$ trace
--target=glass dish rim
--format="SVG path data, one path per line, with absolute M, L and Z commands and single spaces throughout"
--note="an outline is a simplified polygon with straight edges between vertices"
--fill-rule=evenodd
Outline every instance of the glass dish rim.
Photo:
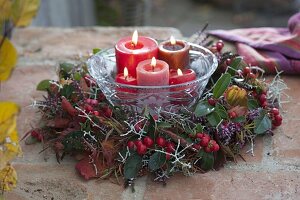
M 139 90 L 151 90 L 160 89 L 158 90 L 165 89 L 171 89 L 183 87 L 196 84 L 202 81 L 204 81 L 212 75 L 215 71 L 218 65 L 217 57 L 208 49 L 200 45 L 189 42 L 186 42 L 192 47 L 200 48 L 211 56 L 213 60 L 212 65 L 207 73 L 200 77 L 195 79 L 195 80 L 179 84 L 174 85 L 156 86 L 141 86 L 124 84 L 113 81 L 112 82 L 105 80 L 104 81 L 114 87 L 126 88 L 130 89 Z M 107 48 L 97 53 L 91 57 L 87 60 L 88 69 L 92 75 L 93 74 L 90 70 L 92 67 L 93 58 L 97 56 L 103 52 L 114 48 Z

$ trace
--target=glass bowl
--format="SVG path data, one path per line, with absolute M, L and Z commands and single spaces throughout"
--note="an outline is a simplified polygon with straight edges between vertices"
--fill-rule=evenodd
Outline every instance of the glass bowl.
M 140 111 L 146 107 L 146 106 L 151 109 L 160 108 L 166 109 L 179 108 L 180 106 L 184 106 L 188 108 L 194 105 L 201 96 L 207 84 L 209 79 L 216 69 L 218 65 L 216 56 L 207 49 L 198 45 L 190 43 L 191 47 L 190 54 L 190 64 L 189 68 L 194 70 L 196 74 L 196 80 L 177 85 L 159 86 L 136 86 L 117 83 L 115 82 L 116 72 L 115 52 L 113 48 L 107 49 L 99 52 L 91 57 L 87 62 L 88 70 L 91 76 L 95 79 L 97 83 L 109 102 L 113 105 L 124 106 L 128 108 L 133 109 L 136 111 Z

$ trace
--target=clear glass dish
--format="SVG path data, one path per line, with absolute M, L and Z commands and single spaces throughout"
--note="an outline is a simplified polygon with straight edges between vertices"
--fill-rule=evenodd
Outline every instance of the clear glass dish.
M 182 84 L 165 86 L 137 86 L 121 84 L 115 82 L 116 72 L 116 68 L 115 53 L 113 48 L 107 49 L 99 52 L 91 57 L 87 62 L 88 69 L 91 75 L 96 81 L 102 91 L 108 100 L 113 105 L 125 106 L 125 107 L 139 111 L 145 108 L 146 106 L 151 109 L 160 108 L 166 109 L 177 108 L 181 105 L 185 106 L 188 108 L 194 105 L 196 101 L 200 98 L 207 84 L 209 79 L 216 69 L 218 65 L 216 56 L 207 49 L 201 46 L 191 43 L 190 58 L 190 68 L 194 70 L 196 74 L 196 78 L 194 81 L 188 82 Z

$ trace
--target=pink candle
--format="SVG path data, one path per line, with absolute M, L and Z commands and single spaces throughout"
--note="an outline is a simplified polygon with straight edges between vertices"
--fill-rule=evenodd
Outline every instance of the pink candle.
M 137 84 L 141 86 L 161 86 L 168 85 L 169 83 L 169 66 L 166 62 L 159 60 L 157 60 L 153 57 L 154 58 L 143 61 L 139 63 L 136 69 L 137 79 Z
M 129 74 L 133 76 L 134 77 L 136 77 L 136 68 L 139 62 L 144 61 L 142 60 L 150 59 L 153 57 L 157 57 L 158 53 L 158 46 L 157 42 L 153 39 L 149 37 L 138 36 L 138 35 L 137 31 L 135 31 L 132 37 L 126 37 L 119 40 L 115 46 L 116 63 L 117 67 L 117 72 L 118 74 L 123 73 L 125 67 L 129 68 L 128 69 Z

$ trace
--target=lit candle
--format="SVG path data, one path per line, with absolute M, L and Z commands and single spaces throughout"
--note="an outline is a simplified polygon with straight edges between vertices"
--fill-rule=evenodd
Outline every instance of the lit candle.
M 181 69 L 176 69 L 178 70 L 172 69 L 170 71 L 170 75 L 169 84 L 172 85 L 180 84 L 192 81 L 196 79 L 196 73 L 191 69 L 186 69 L 182 71 Z
M 169 65 L 165 62 L 160 60 L 156 60 L 154 56 L 152 59 L 150 59 L 143 61 L 139 63 L 136 69 L 137 77 L 137 84 L 143 86 L 161 86 L 168 85 L 169 83 Z
M 172 36 L 171 36 L 169 41 L 165 41 L 160 44 L 159 47 L 158 58 L 162 60 L 163 60 L 169 64 L 170 69 L 179 69 L 177 68 L 183 69 L 189 65 L 189 53 L 190 45 L 186 42 L 181 40 L 177 40 Z
M 123 73 L 125 65 L 126 66 L 127 66 L 129 74 L 133 76 L 134 77 L 136 77 L 136 68 L 139 62 L 144 61 L 142 60 L 150 59 L 153 57 L 157 57 L 158 51 L 158 46 L 157 42 L 153 39 L 149 37 L 138 36 L 138 32 L 136 31 L 135 30 L 132 37 L 126 37 L 119 40 L 115 46 L 116 63 L 117 67 L 117 73 Z
M 132 85 L 137 85 L 137 81 L 136 78 L 133 77 L 129 75 L 127 67 L 125 67 L 124 70 L 124 72 L 120 74 L 117 75 L 115 81 L 115 82 L 123 84 Z

